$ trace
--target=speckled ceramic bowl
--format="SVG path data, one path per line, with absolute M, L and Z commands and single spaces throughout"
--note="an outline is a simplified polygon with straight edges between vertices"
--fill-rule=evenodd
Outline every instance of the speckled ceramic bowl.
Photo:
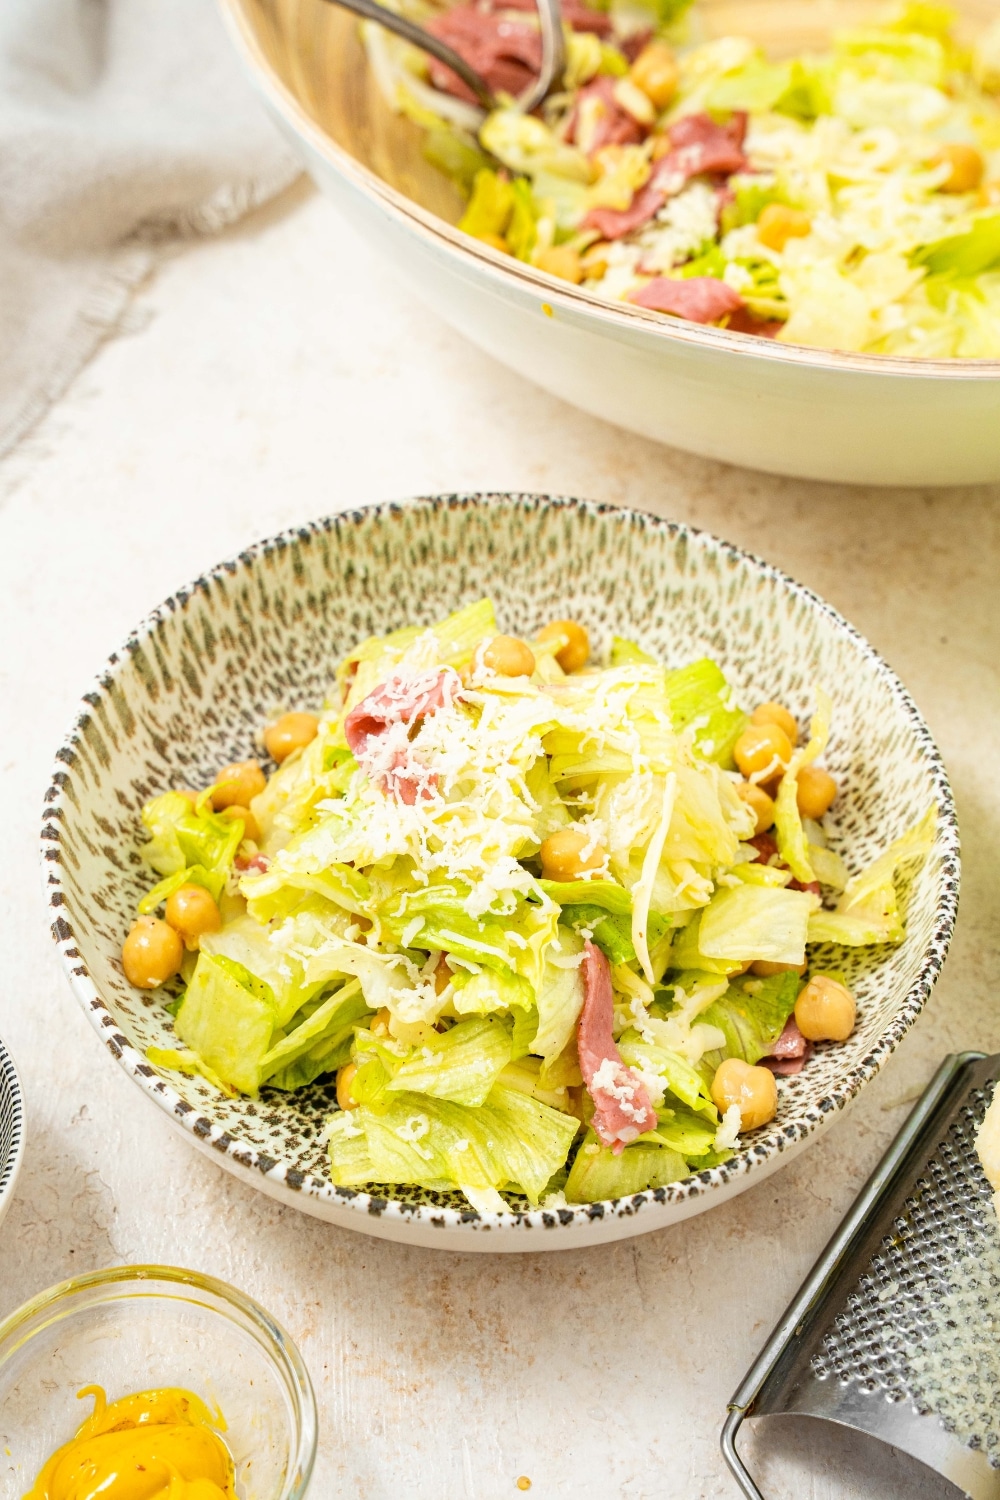
M 0 1222 L 4 1218 L 12 1201 L 23 1157 L 24 1141 L 24 1128 L 21 1090 L 17 1073 L 12 1058 L 0 1041 Z
M 563 1248 L 630 1236 L 700 1212 L 768 1175 L 836 1118 L 876 1073 L 922 1008 L 944 960 L 955 917 L 958 889 L 958 839 L 952 798 L 939 753 L 904 687 L 869 645 L 827 605 L 775 569 L 710 536 L 630 510 L 535 496 L 486 495 L 437 497 L 341 514 L 256 545 L 169 598 L 129 638 L 95 682 L 58 757 L 44 818 L 42 851 L 53 933 L 75 992 L 115 1059 L 156 1103 L 222 1165 L 267 1192 L 321 1218 L 390 1238 L 456 1249 L 513 1251 Z M 853 871 L 937 803 L 936 845 L 905 891 L 908 934 L 900 948 L 837 957 L 859 995 L 859 1026 L 847 1045 L 821 1048 L 799 1076 L 781 1081 L 779 1116 L 728 1163 L 662 1189 L 585 1207 L 479 1216 L 460 1200 L 407 1189 L 398 1198 L 335 1187 L 328 1181 L 320 1132 L 334 1089 L 321 1083 L 291 1095 L 265 1091 L 259 1101 L 224 1099 L 204 1081 L 157 1073 L 144 1056 L 149 1044 L 171 1045 L 171 1020 L 157 996 L 135 991 L 122 978 L 120 946 L 148 877 L 139 860 L 141 804 L 170 786 L 206 784 L 221 763 L 253 753 L 255 731 L 276 701 L 302 708 L 320 703 L 336 662 L 358 639 L 411 622 L 430 622 L 485 593 L 493 596 L 503 626 L 527 635 L 555 616 L 576 616 L 586 624 L 600 653 L 613 632 L 632 637 L 672 665 L 707 653 L 719 661 L 745 703 L 780 698 L 805 718 L 815 680 L 828 684 L 836 703 L 829 762 L 841 785 L 836 844 Z

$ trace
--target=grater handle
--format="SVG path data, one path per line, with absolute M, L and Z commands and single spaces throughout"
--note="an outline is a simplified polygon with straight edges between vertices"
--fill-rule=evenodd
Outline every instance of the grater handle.
M 741 1407 L 731 1407 L 722 1431 L 721 1444 L 723 1455 L 746 1500 L 765 1500 L 742 1460 L 736 1448 L 736 1437 L 746 1414 Z

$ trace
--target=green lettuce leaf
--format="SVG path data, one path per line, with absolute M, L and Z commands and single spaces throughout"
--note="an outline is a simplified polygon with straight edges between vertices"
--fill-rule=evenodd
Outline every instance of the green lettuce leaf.
M 462 1021 L 415 1050 L 392 1073 L 386 1088 L 388 1093 L 405 1091 L 416 1094 L 424 1094 L 469 1106 L 480 1106 L 485 1102 L 499 1075 L 511 1059 L 512 1044 L 510 1029 L 495 1017 L 477 1017 Z
M 733 769 L 732 749 L 747 723 L 747 716 L 734 704 L 732 691 L 718 665 L 709 659 L 705 658 L 665 674 L 665 688 L 668 706 L 675 731 L 692 726 L 696 746 L 703 755 L 726 769 Z
M 642 1141 L 626 1147 L 620 1155 L 615 1155 L 610 1148 L 601 1146 L 593 1132 L 589 1131 L 574 1160 L 564 1190 L 567 1203 L 585 1203 L 627 1198 L 646 1190 L 665 1186 L 688 1175 L 688 1168 L 682 1155 L 672 1149 Z
M 521 261 L 529 262 L 537 241 L 537 213 L 531 189 L 528 183 L 521 178 L 512 184 L 514 198 L 512 211 L 505 237 L 510 253 Z
M 348 1061 L 356 1023 L 371 1013 L 357 981 L 353 979 L 327 997 L 311 1003 L 289 1025 L 286 1034 L 272 1044 L 259 1063 L 259 1082 L 287 1090 L 300 1087 L 327 1072 L 333 1071 Z
M 657 1142 L 680 1154 L 695 1170 L 700 1169 L 702 1158 L 714 1149 L 717 1127 L 714 1122 L 709 1122 L 702 1116 L 684 1107 L 664 1109 L 658 1112 L 658 1124 L 656 1130 L 643 1139 Z
M 535 1205 L 555 1172 L 563 1165 L 580 1122 L 515 1089 L 496 1085 L 483 1106 L 473 1108 L 423 1095 L 404 1093 L 391 1098 L 386 1109 L 377 1111 L 367 1107 L 334 1115 L 329 1125 L 331 1177 L 335 1184 L 359 1185 L 363 1183 L 412 1184 L 437 1189 L 460 1188 L 521 1191 Z M 355 1132 L 363 1134 L 363 1148 Z
M 824 751 L 828 742 L 832 712 L 832 703 L 827 693 L 816 687 L 817 708 L 811 722 L 810 735 L 806 744 L 795 750 L 780 784 L 775 803 L 775 828 L 778 851 L 798 881 L 808 885 L 817 879 L 810 855 L 810 848 L 797 802 L 799 771 L 816 760 Z
M 700 945 L 700 929 L 704 909 L 695 913 L 692 919 L 674 934 L 670 958 L 670 967 L 674 969 L 706 972 L 719 975 L 726 975 L 736 972 L 744 966 L 744 960 L 736 958 L 730 959 L 709 959 L 702 951 Z
M 531 1050 L 547 1063 L 551 1063 L 561 1054 L 573 1035 L 584 1001 L 582 972 L 578 961 L 583 950 L 583 940 L 573 931 L 562 925 L 554 942 L 547 947 L 541 983 L 537 993 L 538 1026 Z
M 646 652 L 635 643 L 625 638 L 614 636 L 611 645 L 609 663 L 611 667 L 625 666 L 634 664 L 655 666 L 659 665 L 655 657 Z
M 538 883 L 541 890 L 563 908 L 583 905 L 606 912 L 631 917 L 632 899 L 630 892 L 615 882 L 603 880 L 583 880 L 565 883 L 542 879 Z
M 480 140 L 485 149 L 515 173 L 531 176 L 543 171 L 587 185 L 591 178 L 590 164 L 583 152 L 565 143 L 542 121 L 515 108 L 501 108 L 490 114 L 480 129 Z
M 810 916 L 819 906 L 819 899 L 811 893 L 743 883 L 737 887 L 718 891 L 701 914 L 698 936 L 698 950 L 704 959 L 730 962 L 764 961 L 797 965 L 804 962 Z M 697 963 L 691 967 L 705 967 Z
M 932 806 L 922 819 L 897 840 L 863 872 L 849 880 L 833 911 L 817 910 L 809 919 L 809 943 L 827 942 L 855 946 L 883 943 L 899 944 L 905 938 L 905 926 L 898 904 L 896 877 L 900 869 L 908 863 L 924 859 L 933 847 L 937 820 L 937 806 Z
M 609 913 L 604 907 L 579 903 L 564 907 L 562 920 L 578 932 L 589 932 L 596 946 L 602 950 L 613 965 L 635 962 L 637 957 L 632 938 L 630 916 Z M 652 953 L 671 926 L 669 918 L 650 911 L 647 921 L 647 944 Z
M 473 137 L 457 127 L 438 125 L 428 131 L 424 138 L 422 152 L 425 159 L 455 182 L 464 192 L 471 193 L 478 173 L 483 170 L 488 170 L 488 159 L 478 146 Z
M 1000 211 L 979 214 L 968 229 L 942 238 L 919 247 L 911 256 L 912 264 L 925 266 L 930 275 L 947 275 L 956 279 L 973 277 L 1000 267 Z
M 151 800 L 142 810 L 142 821 L 153 837 L 142 849 L 143 860 L 164 878 L 141 899 L 137 908 L 142 915 L 152 912 L 176 889 L 187 883 L 202 885 L 218 902 L 243 835 L 244 822 L 225 819 L 212 812 L 205 794 L 196 811 L 181 793 L 169 792 Z
M 704 1079 L 697 1069 L 675 1051 L 644 1040 L 638 1031 L 631 1029 L 623 1034 L 618 1043 L 620 1053 L 626 1063 L 646 1074 L 656 1074 L 663 1082 L 664 1088 L 691 1111 L 706 1117 L 715 1127 L 718 1123 L 718 1111 L 712 1100 Z
M 786 972 L 767 978 L 746 978 L 732 983 L 726 993 L 703 1012 L 699 1019 L 718 1028 L 726 1037 L 726 1047 L 703 1056 L 699 1070 L 709 1083 L 720 1063 L 727 1058 L 734 1057 L 753 1064 L 768 1055 L 792 1013 L 804 981 L 794 972 Z
M 175 1019 L 175 1033 L 226 1083 L 244 1093 L 255 1096 L 259 1088 L 261 1062 L 268 1051 L 275 1028 L 275 1004 L 272 989 L 233 960 L 200 951 L 195 970 Z
M 459 1016 L 510 1012 L 516 1018 L 534 1010 L 537 1027 L 537 1011 L 534 991 L 528 980 L 517 974 L 494 970 L 484 970 L 476 973 L 458 968 L 452 975 L 453 1006 Z
M 761 55 L 753 56 L 740 68 L 724 75 L 713 84 L 706 101 L 710 110 L 724 111 L 743 110 L 757 112 L 773 110 L 787 96 L 793 85 L 793 66 L 792 62 L 770 63 Z

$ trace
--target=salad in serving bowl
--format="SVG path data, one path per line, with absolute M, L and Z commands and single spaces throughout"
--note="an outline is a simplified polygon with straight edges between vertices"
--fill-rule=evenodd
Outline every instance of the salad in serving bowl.
M 915 1019 L 942 962 L 955 912 L 957 848 L 948 779 L 918 714 L 889 669 L 828 607 L 766 565 L 699 533 L 624 510 L 528 496 L 444 497 L 335 517 L 248 550 L 164 604 L 107 664 L 58 760 L 42 835 L 54 934 L 75 989 L 108 1048 L 143 1090 L 223 1165 L 283 1200 L 339 1223 L 421 1243 L 518 1250 L 618 1238 L 700 1211 L 775 1169 L 849 1105 Z
M 425 153 L 469 195 L 459 228 L 519 260 L 604 297 L 674 317 L 798 345 L 918 358 L 1000 358 L 1000 21 L 967 46 L 953 35 L 954 14 L 946 6 L 911 0 L 879 23 L 835 29 L 827 49 L 771 58 L 749 37 L 731 34 L 677 47 L 684 5 L 570 4 L 563 17 L 569 59 L 561 88 L 533 115 L 521 111 L 514 97 L 537 75 L 541 53 L 539 26 L 531 0 L 468 0 L 444 9 L 429 0 L 407 0 L 405 7 L 482 72 L 503 102 L 484 118 L 467 86 L 452 71 L 368 22 L 364 42 L 388 101 L 426 129 Z
M 991 0 L 956 0 L 957 26 L 936 6 L 911 6 L 903 19 L 891 0 L 699 0 L 678 23 L 651 0 L 564 6 L 571 33 L 569 87 L 542 113 L 526 117 L 502 102 L 490 120 L 448 89 L 424 60 L 325 0 L 218 0 L 245 62 L 276 120 L 320 186 L 388 261 L 387 271 L 458 330 L 518 374 L 603 420 L 692 452 L 774 472 L 838 481 L 914 486 L 992 481 L 1000 474 L 1000 427 L 997 422 L 995 183 L 998 177 Z M 446 5 L 404 0 L 424 23 L 492 25 L 500 46 L 535 25 L 527 1 Z M 526 74 L 515 54 L 513 75 L 494 84 L 517 90 Z M 706 62 L 705 88 L 692 76 L 696 55 Z
M 764 702 L 745 715 L 719 667 L 708 658 L 669 671 L 633 641 L 613 637 L 607 666 L 591 666 L 588 633 L 576 620 L 551 621 L 530 642 L 500 632 L 492 600 L 482 599 L 425 628 L 413 625 L 359 642 L 341 661 L 321 714 L 285 712 L 263 730 L 263 749 L 277 765 L 269 779 L 256 759 L 223 767 L 207 788 L 165 791 L 144 805 L 145 861 L 157 875 L 122 946 L 125 978 L 151 989 L 182 971 L 187 984 L 172 1007 L 180 1050 L 149 1049 L 155 1066 L 198 1072 L 215 1085 L 257 1097 L 262 1086 L 292 1091 L 334 1074 L 338 1107 L 325 1127 L 334 1184 L 458 1191 L 481 1212 L 622 1198 L 721 1164 L 777 1114 L 776 1073 L 797 1074 L 816 1043 L 845 1042 L 855 1028 L 855 1001 L 828 948 L 900 943 L 906 935 L 894 880 L 933 847 L 935 808 L 852 878 L 820 823 L 837 796 L 836 780 L 818 764 L 829 735 L 832 703 L 822 688 L 806 741 L 786 706 Z

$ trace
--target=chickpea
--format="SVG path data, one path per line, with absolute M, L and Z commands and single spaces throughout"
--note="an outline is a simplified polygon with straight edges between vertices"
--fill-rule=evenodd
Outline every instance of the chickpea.
M 439 959 L 434 972 L 434 986 L 436 995 L 441 995 L 452 981 L 452 971 L 447 963 L 444 953 Z
M 773 826 L 775 815 L 775 804 L 773 798 L 759 786 L 742 780 L 734 786 L 738 796 L 752 809 L 756 818 L 755 835 L 766 831 Z
M 336 1088 L 336 1095 L 338 1104 L 341 1110 L 348 1111 L 359 1107 L 351 1092 L 351 1084 L 358 1070 L 357 1063 L 351 1062 L 339 1068 L 337 1073 Z
M 767 771 L 773 767 L 775 774 L 782 774 L 792 756 L 792 746 L 783 729 L 776 723 L 750 724 L 740 736 L 734 748 L 734 758 L 739 769 L 745 778 Z
M 711 1088 L 711 1096 L 721 1114 L 733 1104 L 739 1106 L 742 1132 L 753 1130 L 773 1119 L 777 1111 L 777 1089 L 774 1075 L 767 1067 L 749 1065 L 739 1058 L 728 1058 L 717 1069 Z
M 205 933 L 218 931 L 221 927 L 221 916 L 219 908 L 211 893 L 202 886 L 193 883 L 182 885 L 168 897 L 165 908 L 165 920 L 182 939 L 189 949 L 197 948 L 200 937 Z
M 177 793 L 184 797 L 189 803 L 193 811 L 195 810 L 200 793 L 194 790 L 186 788 L 179 788 Z
M 822 818 L 829 809 L 836 797 L 838 789 L 835 779 L 824 769 L 811 765 L 807 765 L 800 768 L 797 774 L 797 806 L 802 817 L 817 821 Z
M 175 975 L 180 969 L 184 954 L 184 945 L 178 933 L 164 921 L 152 915 L 138 917 L 123 943 L 122 959 L 125 976 L 133 986 L 144 989 L 155 989 Z
M 569 620 L 558 620 L 543 628 L 538 634 L 536 638 L 540 644 L 562 637 L 565 643 L 555 652 L 556 660 L 564 672 L 571 673 L 581 670 L 587 663 L 590 653 L 589 637 L 585 628 L 576 622 Z
M 856 1003 L 853 995 L 844 985 L 824 974 L 819 974 L 812 977 L 799 994 L 795 1007 L 795 1019 L 804 1037 L 810 1041 L 845 1041 L 852 1035 L 856 1021 Z
M 608 258 L 609 244 L 605 241 L 598 241 L 583 253 L 581 260 L 581 266 L 586 278 L 598 279 L 604 276 L 608 268 L 609 262 Z
M 995 180 L 983 184 L 980 188 L 977 197 L 977 207 L 991 207 L 1000 206 L 1000 180 Z
M 529 646 L 520 638 L 504 635 L 497 635 L 482 649 L 481 658 L 482 664 L 500 675 L 511 677 L 522 676 L 529 676 L 535 671 L 535 657 Z
M 605 851 L 595 841 L 592 833 L 580 828 L 570 826 L 559 830 L 544 840 L 540 849 L 540 858 L 544 878 L 558 882 L 571 882 L 580 878 L 583 874 L 600 869 L 604 865 Z
M 490 232 L 484 232 L 475 236 L 479 241 L 502 253 L 506 254 L 510 253 L 506 242 L 500 235 Z
M 227 821 L 241 820 L 244 825 L 243 837 L 256 843 L 260 843 L 261 833 L 258 821 L 249 808 L 237 804 L 233 804 L 221 810 L 218 815 Z
M 778 725 L 784 732 L 793 748 L 798 743 L 799 731 L 796 719 L 784 705 L 774 701 L 768 701 L 758 706 L 751 715 L 751 724 L 758 725 L 772 723 Z
M 662 41 L 652 41 L 645 46 L 631 67 L 630 74 L 631 80 L 650 100 L 657 110 L 663 111 L 675 96 L 679 78 L 679 70 L 673 51 Z
M 784 251 L 789 239 L 807 237 L 811 231 L 811 219 L 805 212 L 781 204 L 771 203 L 764 208 L 757 221 L 757 237 L 763 245 L 779 253 Z
M 584 278 L 584 272 L 580 257 L 577 251 L 566 245 L 555 245 L 537 250 L 532 260 L 537 269 L 575 284 L 579 284 Z
M 949 174 L 939 186 L 939 191 L 954 194 L 960 194 L 975 191 L 980 185 L 984 175 L 985 165 L 982 155 L 975 147 L 962 143 L 949 143 L 942 146 L 931 159 L 931 166 L 949 166 Z
M 305 748 L 317 736 L 319 724 L 318 716 L 303 712 L 290 712 L 282 716 L 266 728 L 263 738 L 267 753 L 279 764 L 295 751 Z
M 228 765 L 219 772 L 211 789 L 212 807 L 218 812 L 232 805 L 248 806 L 252 798 L 260 794 L 266 786 L 266 776 L 257 761 L 246 761 Z
M 805 962 L 799 965 L 761 960 L 751 962 L 750 970 L 756 977 L 767 978 L 786 972 L 793 972 L 801 976 L 805 973 L 807 966 Z

